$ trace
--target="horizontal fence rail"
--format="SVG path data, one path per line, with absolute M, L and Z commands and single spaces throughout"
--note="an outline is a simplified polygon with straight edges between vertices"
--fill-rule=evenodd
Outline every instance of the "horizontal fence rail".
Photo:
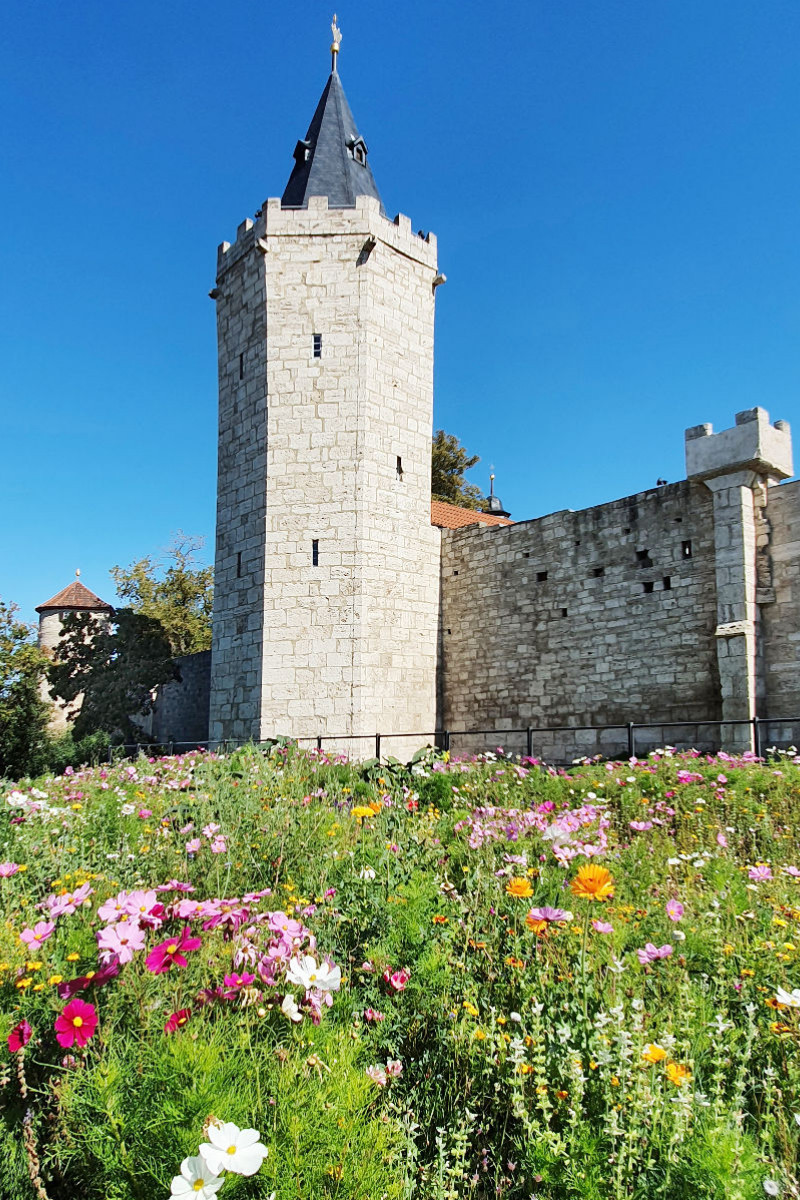
M 717 736 L 709 738 L 678 737 L 684 748 L 701 749 L 695 742 L 714 741 L 713 750 L 732 749 L 742 752 L 742 746 L 730 746 L 730 730 L 747 730 L 752 752 L 760 759 L 771 742 L 793 744 L 800 739 L 800 717 L 755 717 L 749 719 L 733 720 L 689 719 L 681 721 L 624 721 L 596 725 L 572 724 L 502 728 L 444 729 L 430 731 L 324 734 L 311 735 L 286 739 L 299 745 L 309 745 L 321 753 L 330 744 L 369 742 L 374 745 L 374 759 L 381 760 L 384 743 L 417 739 L 420 746 L 430 744 L 445 752 L 457 751 L 458 739 L 485 739 L 484 749 L 500 747 L 500 739 L 511 737 L 520 739 L 520 755 L 524 739 L 524 756 L 530 759 L 538 757 L 555 765 L 564 765 L 586 758 L 634 758 L 652 738 L 646 736 L 649 730 L 664 736 L 670 730 L 716 731 Z M 118 754 L 137 756 L 141 753 L 173 754 L 201 750 L 224 753 L 244 745 L 273 745 L 278 737 L 260 740 L 252 739 L 230 739 L 190 741 L 135 742 L 109 747 L 108 761 Z M 576 753 L 571 756 L 550 756 L 540 753 L 543 739 L 552 735 L 560 735 L 565 746 L 571 739 L 574 751 L 579 749 L 576 734 L 612 735 L 618 733 L 619 750 L 613 754 L 596 754 Z M 770 739 L 770 727 L 783 727 L 778 736 Z M 785 729 L 791 729 L 791 735 L 783 734 Z M 646 754 L 657 746 L 651 744 Z

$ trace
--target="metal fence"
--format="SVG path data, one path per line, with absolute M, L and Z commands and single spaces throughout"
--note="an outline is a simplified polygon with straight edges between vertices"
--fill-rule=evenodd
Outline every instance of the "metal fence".
M 418 748 L 428 744 L 457 756 L 501 747 L 505 752 L 542 760 L 555 765 L 565 765 L 583 758 L 617 759 L 635 757 L 667 745 L 680 750 L 695 749 L 710 753 L 725 750 L 740 752 L 749 749 L 759 758 L 770 748 L 796 745 L 800 739 L 800 717 L 755 717 L 748 720 L 631 721 L 596 725 L 566 725 L 471 729 L 444 729 L 426 732 L 357 734 L 322 734 L 288 739 L 300 745 L 337 754 L 336 747 L 365 744 L 366 753 L 357 757 L 383 759 L 387 748 L 397 743 L 416 743 Z M 199 742 L 128 743 L 109 748 L 109 762 L 115 755 L 174 754 L 199 749 L 224 753 L 246 744 L 272 745 L 277 739 L 250 739 L 206 740 Z

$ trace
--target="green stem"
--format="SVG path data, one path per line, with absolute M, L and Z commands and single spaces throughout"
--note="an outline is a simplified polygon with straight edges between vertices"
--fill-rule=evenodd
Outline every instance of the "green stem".
M 583 1008 L 584 1022 L 586 1026 L 586 1035 L 588 1044 L 588 1012 L 587 991 L 586 968 L 586 953 L 590 915 L 591 910 L 587 907 L 585 914 L 582 939 L 581 956 L 581 971 L 583 1002 Z

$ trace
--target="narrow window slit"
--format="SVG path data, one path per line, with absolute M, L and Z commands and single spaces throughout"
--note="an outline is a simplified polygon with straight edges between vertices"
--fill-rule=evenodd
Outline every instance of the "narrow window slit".
M 681 546 L 682 558 L 688 559 L 692 557 L 692 544 L 691 540 L 685 540 L 687 541 L 682 541 Z
M 402 458 L 398 454 L 396 461 L 396 470 L 397 478 L 402 481 L 403 477 L 403 473 Z
M 321 358 L 322 350 L 322 335 L 315 333 L 313 336 L 313 357 L 317 359 Z
M 242 566 L 242 553 L 240 550 L 237 554 L 237 561 L 236 572 L 237 578 L 241 578 L 243 573 Z
M 672 585 L 671 582 L 671 577 L 663 577 L 663 590 L 671 590 Z
M 239 355 L 239 379 L 242 380 L 244 376 L 244 355 L 243 353 Z
M 312 566 L 317 567 L 319 564 L 319 539 L 312 539 Z

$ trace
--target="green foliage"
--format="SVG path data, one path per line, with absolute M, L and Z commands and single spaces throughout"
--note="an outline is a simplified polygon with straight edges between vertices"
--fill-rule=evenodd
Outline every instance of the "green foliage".
M 27 1104 L 50 1200 L 165 1200 L 182 1158 L 196 1152 L 209 1116 L 258 1129 L 270 1153 L 257 1176 L 225 1179 L 220 1200 L 325 1200 L 698 1200 L 758 1200 L 771 1179 L 786 1198 L 797 1194 L 800 1141 L 800 1008 L 774 1008 L 775 991 L 800 984 L 800 762 L 789 755 L 769 764 L 666 754 L 637 764 L 587 765 L 556 775 L 503 758 L 459 763 L 426 751 L 411 765 L 355 767 L 286 746 L 104 765 L 22 785 L 0 809 L 0 858 L 27 868 L 0 879 L 6 921 L 0 925 L 0 1038 L 25 1016 L 35 1031 L 23 1057 L 30 1095 L 23 1103 L 14 1064 L 0 1046 L 0 1197 L 23 1200 L 32 1195 L 21 1132 Z M 111 895 L 176 879 L 191 882 L 198 900 L 272 889 L 247 915 L 278 909 L 303 921 L 342 973 L 342 987 L 318 1024 L 288 1022 L 272 989 L 256 981 L 254 993 L 202 1000 L 232 968 L 236 937 L 187 917 L 202 943 L 184 969 L 153 976 L 139 951 L 115 981 L 81 993 L 98 1008 L 98 1034 L 69 1058 L 54 1042 L 52 1022 L 63 1006 L 48 979 L 97 967 L 98 907 Z M 41 918 L 44 897 L 85 884 L 95 892 L 75 914 L 63 916 L 32 962 L 18 934 Z M 597 903 L 572 894 L 569 885 L 593 843 L 614 880 L 615 896 Z M 525 920 L 531 905 L 570 908 L 570 919 L 535 931 Z M 642 965 L 636 953 L 649 942 L 674 948 L 666 958 Z M 380 1087 L 366 1070 L 396 1060 L 403 1071 Z M 182 1006 L 193 1010 L 186 1027 L 166 1035 L 164 1020 Z M 557 820 L 573 830 L 567 853 L 546 836 Z M 214 854 L 209 824 L 219 825 L 227 848 Z M 681 920 L 670 921 L 665 904 L 672 898 L 685 906 Z M 593 930 L 591 918 L 610 923 L 611 934 Z M 658 1062 L 647 1057 L 654 1043 L 666 1052 Z M 147 948 L 171 934 L 151 931 Z
M 203 546 L 203 539 L 193 539 L 179 532 L 162 560 L 156 562 L 149 555 L 125 567 L 115 566 L 110 570 L 118 593 L 134 613 L 157 620 L 165 631 L 174 655 L 189 654 L 209 649 L 211 645 L 211 623 L 213 600 L 213 567 L 197 565 L 197 555 Z
M 470 456 L 458 438 L 440 429 L 435 432 L 432 445 L 432 474 L 431 487 L 432 497 L 462 507 L 478 510 L 483 508 L 486 498 L 479 488 L 465 480 L 464 473 L 476 465 L 480 460 L 478 455 Z
M 110 620 L 98 621 L 93 613 L 69 613 L 62 620 L 62 634 L 56 651 L 58 659 L 48 667 L 48 676 L 52 692 L 68 704 L 74 704 L 72 734 L 77 741 L 103 732 L 120 741 L 138 739 L 139 733 L 131 718 L 152 711 L 152 693 L 158 685 L 180 678 L 166 636 L 159 620 L 126 609 L 117 609 Z
M 106 760 L 111 745 L 109 735 L 102 731 L 76 739 L 72 729 L 68 729 L 63 733 L 48 737 L 43 753 L 46 769 L 56 774 L 62 774 L 68 767 L 75 768 L 85 765 L 95 765 Z
M 43 769 L 49 708 L 41 695 L 41 686 L 48 660 L 39 649 L 33 628 L 18 619 L 18 607 L 0 600 L 0 777 L 13 778 Z

